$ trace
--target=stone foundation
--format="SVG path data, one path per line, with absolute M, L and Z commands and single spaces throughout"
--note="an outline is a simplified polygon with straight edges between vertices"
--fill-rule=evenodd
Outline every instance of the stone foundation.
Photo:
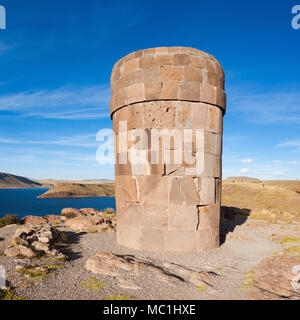
M 219 230 L 221 191 L 222 123 L 226 105 L 226 98 L 224 90 L 224 73 L 219 63 L 211 55 L 192 48 L 173 47 L 175 48 L 158 48 L 142 50 L 130 54 L 123 58 L 114 66 L 111 78 L 112 97 L 111 102 L 111 114 L 115 136 L 116 163 L 115 173 L 117 220 L 117 241 L 122 245 L 139 250 L 175 252 L 195 252 L 219 247 Z M 146 155 L 146 161 L 142 163 L 123 163 L 127 153 L 134 145 Z M 177 161 L 174 154 L 181 155 L 183 161 Z M 155 129 L 158 133 L 157 139 L 153 139 Z M 170 141 L 165 139 L 169 132 Z

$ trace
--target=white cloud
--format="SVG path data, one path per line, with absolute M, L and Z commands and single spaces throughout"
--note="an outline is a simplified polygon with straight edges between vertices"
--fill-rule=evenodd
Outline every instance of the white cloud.
M 14 46 L 11 46 L 6 44 L 2 41 L 0 39 L 0 55 L 1 55 L 14 48 Z
M 273 160 L 272 162 L 276 164 L 279 164 L 283 161 L 279 160 Z
M 247 159 L 242 159 L 241 162 L 244 163 L 252 163 L 253 161 L 253 159 L 249 158 Z
M 282 171 L 276 171 L 274 172 L 273 173 L 273 174 L 278 175 L 282 175 L 285 173 Z
M 296 147 L 300 148 L 300 139 L 296 139 L 292 140 L 289 140 L 285 142 L 281 143 L 277 145 L 278 148 L 285 147 Z
M 266 92 L 261 92 L 259 88 L 252 89 L 248 87 L 242 88 L 233 88 L 228 92 L 229 102 L 231 105 L 231 112 L 239 113 L 243 113 L 248 121 L 258 123 L 289 123 L 300 124 L 300 110 L 299 106 L 300 96 L 300 91 L 298 87 L 292 86 L 284 88 L 274 88 Z
M 292 165 L 300 165 L 300 162 L 296 161 L 289 161 L 291 162 L 287 162 L 287 164 Z
M 109 117 L 109 108 L 110 90 L 107 85 L 97 85 L 99 86 L 79 87 L 66 86 L 52 90 L 26 91 L 5 95 L 0 95 L 0 110 L 15 112 L 27 117 L 49 118 L 56 119 L 74 119 L 78 120 L 85 119 L 97 119 L 107 117 Z
M 93 147 L 95 148 L 99 146 L 99 142 L 96 141 L 96 134 L 87 134 L 85 135 L 77 135 L 69 137 L 60 137 L 54 138 L 51 140 L 25 140 L 17 139 L 1 138 L 0 136 L 0 143 L 10 144 L 29 145 L 56 145 L 74 147 Z
M 240 172 L 245 173 L 249 171 L 249 168 L 244 168 L 240 169 Z

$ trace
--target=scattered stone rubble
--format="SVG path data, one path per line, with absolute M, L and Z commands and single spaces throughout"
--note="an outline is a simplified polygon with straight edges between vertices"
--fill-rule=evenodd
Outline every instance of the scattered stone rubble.
M 78 232 L 115 232 L 116 228 L 116 221 L 115 214 L 106 214 L 105 212 L 101 212 L 95 209 L 91 208 L 76 209 L 70 208 L 66 208 L 62 210 L 61 215 L 68 218 L 65 222 L 65 225 Z
M 22 226 L 16 230 L 13 238 L 12 243 L 5 251 L 5 255 L 12 257 L 18 257 L 32 258 L 36 257 L 45 256 L 54 257 L 58 259 L 64 259 L 67 257 L 57 248 L 57 244 L 65 242 L 64 235 L 60 231 L 53 227 L 49 225 L 37 226 L 27 224 Z
M 75 231 L 80 232 L 116 232 L 116 218 L 115 214 L 111 209 L 108 213 L 107 211 L 102 212 L 97 210 L 93 208 L 84 208 L 80 209 L 70 208 L 63 208 L 60 216 L 56 215 L 34 216 L 30 215 L 25 217 L 21 219 L 21 223 L 25 224 L 36 225 L 40 226 L 45 224 L 56 225 L 64 225 L 70 228 Z

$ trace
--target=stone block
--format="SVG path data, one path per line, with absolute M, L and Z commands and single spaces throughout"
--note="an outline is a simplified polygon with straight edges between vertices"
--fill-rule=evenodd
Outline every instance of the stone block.
M 220 128 L 220 118 L 221 120 L 220 114 L 222 114 L 222 112 L 220 108 L 213 106 L 209 106 L 208 109 L 208 130 L 215 133 L 221 133 Z
M 190 103 L 188 102 L 179 101 L 176 105 L 176 118 L 175 127 L 178 128 L 192 128 L 192 108 Z
M 164 54 L 159 54 L 161 55 L 157 55 L 155 58 L 154 64 L 157 66 L 169 66 L 173 65 L 173 56 Z
M 139 60 L 139 68 L 142 69 L 149 68 L 154 66 L 154 56 L 149 55 L 146 55 L 142 56 Z M 145 54 L 145 51 L 144 52 Z
M 202 58 L 198 56 L 191 56 L 191 66 L 195 68 L 204 69 L 204 62 Z
M 208 72 L 215 73 L 216 73 L 216 65 L 213 61 L 206 59 L 204 60 L 205 64 L 205 68 Z
M 143 228 L 141 234 L 139 245 L 139 249 L 144 251 L 159 252 L 163 252 L 164 250 L 164 233 L 162 230 L 146 228 Z
M 203 70 L 201 69 L 197 69 L 194 67 L 184 67 L 184 81 L 195 81 L 202 82 L 203 80 Z
M 139 197 L 137 188 L 136 179 L 130 175 L 124 175 L 122 176 L 116 176 L 115 179 L 115 193 L 119 200 L 135 202 L 139 202 Z
M 143 207 L 144 213 L 143 220 L 143 224 L 144 228 L 156 229 L 163 230 L 167 230 L 168 226 L 168 206 L 166 205 L 162 205 L 154 203 L 145 203 Z
M 215 190 L 216 198 L 216 204 L 221 205 L 221 201 L 222 187 L 222 180 L 220 178 L 216 178 L 215 180 L 215 184 L 216 192 Z
M 168 202 L 168 179 L 167 177 L 153 176 L 149 175 L 151 176 L 137 176 L 137 185 L 139 192 L 140 197 L 140 201 L 145 204 L 146 203 L 163 204 L 167 204 Z
M 219 84 L 219 79 L 218 75 L 214 72 L 208 72 L 207 70 L 206 75 L 206 80 L 207 84 L 211 85 L 212 86 L 219 87 L 220 83 Z
M 133 58 L 135 59 L 131 59 L 124 63 L 120 68 L 121 74 L 130 73 L 135 70 L 138 69 L 138 60 L 140 59 L 136 58 Z
M 156 66 L 153 67 L 144 69 L 141 70 L 141 78 L 142 82 L 154 82 L 160 83 L 160 68 Z
M 200 206 L 199 209 L 199 221 L 198 230 L 219 230 L 220 218 L 220 206 L 216 204 L 212 204 L 214 205 Z
M 162 91 L 161 85 L 160 82 L 154 81 L 147 81 L 149 82 L 145 82 L 145 99 L 148 100 L 157 100 L 161 99 L 162 95 L 161 91 Z
M 179 82 L 177 81 L 166 81 L 162 83 L 161 94 L 161 98 L 164 99 L 170 99 L 177 100 L 179 96 Z
M 165 233 L 164 234 L 164 251 L 171 252 L 178 252 L 185 253 L 194 252 L 196 249 L 196 236 L 197 232 L 193 231 L 170 231 Z
M 226 95 L 224 91 L 222 89 L 216 88 L 216 105 L 220 107 L 221 107 L 224 111 L 226 107 Z
M 145 90 L 144 83 L 138 83 L 126 88 L 127 94 L 128 104 L 134 103 L 137 102 L 145 101 Z
M 197 103 L 192 105 L 192 128 L 195 129 L 202 129 L 206 130 L 208 127 L 207 121 L 208 113 L 208 105 L 204 103 Z
M 183 177 L 169 177 L 169 204 L 184 205 L 196 205 L 200 203 L 200 199 L 194 182 L 192 177 L 190 176 L 187 176 Z
M 197 81 L 184 81 L 186 82 L 181 82 L 179 88 L 179 99 L 181 100 L 196 101 L 200 101 L 200 83 Z
M 184 76 L 183 67 L 164 66 L 163 65 L 160 69 L 161 80 L 162 82 L 169 81 L 182 81 Z
M 140 239 L 142 231 L 143 221 L 143 210 L 140 204 L 131 204 L 127 206 L 121 214 L 117 214 L 117 241 L 120 245 L 124 245 L 131 248 L 139 250 L 140 246 Z
M 171 102 L 165 101 L 159 101 L 155 102 L 149 102 L 144 106 L 143 111 L 143 124 L 144 128 L 173 128 L 175 125 L 175 107 L 173 103 Z
M 201 83 L 200 86 L 200 98 L 201 102 L 207 103 L 211 104 L 216 105 L 216 99 L 217 101 L 216 94 L 216 87 L 211 86 L 206 83 Z
M 176 205 L 170 204 L 168 208 L 168 230 L 171 231 L 196 231 L 198 227 L 199 221 L 199 216 L 198 209 L 196 205 L 192 206 L 188 205 Z
M 189 66 L 191 64 L 191 60 L 190 55 L 186 54 L 174 54 L 173 59 L 173 65 L 176 66 Z
M 207 177 L 200 177 L 202 178 L 197 178 L 198 180 L 198 190 L 200 197 L 200 204 L 203 205 L 209 205 L 214 204 L 216 203 L 215 184 L 215 178 Z
M 196 250 L 197 252 L 201 252 L 214 249 L 218 247 L 219 247 L 220 243 L 219 231 L 217 230 L 199 230 L 197 231 L 196 232 Z

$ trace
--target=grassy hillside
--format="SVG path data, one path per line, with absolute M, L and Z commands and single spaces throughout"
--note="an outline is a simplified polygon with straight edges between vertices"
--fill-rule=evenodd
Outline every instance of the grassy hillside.
M 69 183 L 58 183 L 53 186 L 50 190 L 38 197 L 41 198 L 58 198 L 81 197 L 93 197 L 110 196 L 114 196 L 114 184 L 110 183 L 96 184 Z
M 15 188 L 35 188 L 42 187 L 42 185 L 41 184 L 37 182 L 24 177 L 12 175 L 13 174 L 3 173 L 0 172 L 0 188 L 6 188 L 4 189 Z
M 248 182 L 234 182 L 230 180 L 223 180 L 222 201 L 222 206 L 233 207 L 244 209 L 249 209 L 250 216 L 254 218 L 260 218 L 270 220 L 278 219 L 288 221 L 293 220 L 300 221 L 300 194 L 296 192 L 300 186 L 298 181 L 263 181 L 258 183 Z

